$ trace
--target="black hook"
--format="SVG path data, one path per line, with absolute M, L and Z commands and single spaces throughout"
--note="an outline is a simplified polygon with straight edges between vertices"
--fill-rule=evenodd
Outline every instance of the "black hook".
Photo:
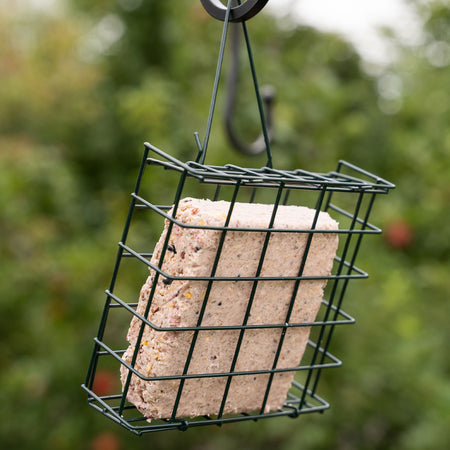
M 229 141 L 234 147 L 242 153 L 248 155 L 256 155 L 265 152 L 267 149 L 265 138 L 263 133 L 251 144 L 244 143 L 237 137 L 234 131 L 232 122 L 235 110 L 236 99 L 239 73 L 239 46 L 240 42 L 239 35 L 238 24 L 232 24 L 232 61 L 228 75 L 227 86 L 227 96 L 225 100 L 225 127 Z M 260 93 L 264 108 L 266 122 L 267 136 L 270 144 L 273 139 L 273 107 L 276 94 L 274 87 L 270 86 L 262 86 Z
M 230 15 L 230 22 L 242 22 L 251 18 L 261 11 L 269 0 L 247 0 L 245 3 L 231 8 Z M 200 0 L 203 6 L 210 15 L 219 20 L 224 21 L 226 16 L 227 7 L 222 4 L 220 0 Z

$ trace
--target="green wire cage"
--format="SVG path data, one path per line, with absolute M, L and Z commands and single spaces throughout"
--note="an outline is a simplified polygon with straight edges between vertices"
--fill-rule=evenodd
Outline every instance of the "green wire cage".
M 268 164 L 261 168 L 246 168 L 230 164 L 219 166 L 205 164 L 205 158 L 229 22 L 241 20 L 251 63 L 252 59 L 245 21 L 268 2 L 248 1 L 233 7 L 232 0 L 223 9 L 220 2 L 201 0 L 209 12 L 225 22 L 206 136 L 203 145 L 196 133 L 198 152 L 196 160 L 183 162 L 147 142 L 126 220 L 97 336 L 83 389 L 87 392 L 88 404 L 96 410 L 136 434 L 167 430 L 186 430 L 193 427 L 284 416 L 297 417 L 305 413 L 324 411 L 330 406 L 318 391 L 322 370 L 341 366 L 341 361 L 329 351 L 335 326 L 354 323 L 354 319 L 342 310 L 342 303 L 350 280 L 367 278 L 367 273 L 355 264 L 363 236 L 382 232 L 368 220 L 378 194 L 386 194 L 394 187 L 392 183 L 344 161 L 340 161 L 335 171 L 324 173 L 309 172 L 305 170 L 280 170 L 272 167 L 269 139 L 254 69 L 252 73 L 262 122 Z M 181 262 L 185 251 L 173 244 L 176 233 L 192 236 L 209 233 L 216 238 L 210 262 L 200 274 L 187 268 L 170 271 L 166 262 L 171 257 Z M 302 240 L 302 248 L 297 251 L 294 271 L 283 272 L 284 265 L 274 272 L 265 271 L 274 242 L 286 235 Z M 225 205 L 220 223 L 188 222 L 180 216 L 185 201 L 192 198 L 203 198 Z M 160 312 L 176 304 L 167 300 L 162 304 L 159 291 L 178 286 L 202 286 L 202 293 L 195 296 L 185 291 L 182 306 L 192 304 L 195 314 L 185 310 L 165 321 L 158 319 Z M 246 271 L 242 260 L 234 259 L 231 271 L 221 271 L 230 239 L 237 235 L 250 244 L 258 237 L 252 268 Z M 305 269 L 316 251 L 315 242 L 335 235 L 338 243 L 327 273 L 311 273 Z M 254 320 L 259 289 L 274 283 L 289 289 L 284 301 L 268 288 L 264 292 L 264 302 L 271 305 L 283 304 L 279 314 L 259 322 Z M 300 320 L 296 314 L 298 300 L 315 282 L 324 287 L 315 316 Z M 269 212 L 265 226 L 239 226 L 233 215 L 242 203 L 251 211 L 253 205 L 264 204 Z M 283 208 L 305 206 L 312 212 L 308 225 L 286 228 L 277 221 Z M 117 374 L 116 393 L 105 393 L 98 389 L 98 378 L 104 370 Z M 166 370 L 155 370 L 159 360 L 168 357 L 171 341 L 185 343 L 175 351 L 178 365 L 173 364 Z M 290 339 L 297 333 L 303 335 L 304 349 L 288 364 L 284 362 L 286 351 L 295 351 L 297 341 Z M 282 401 L 274 407 L 271 395 L 283 378 L 289 383 Z M 257 399 L 248 408 L 234 409 L 228 406 L 237 391 L 244 404 L 247 396 Z M 223 320 L 212 323 L 207 318 L 213 302 L 222 307 Z M 187 412 L 185 396 L 189 390 L 195 400 L 208 405 Z M 327 229 L 318 225 L 324 213 L 340 224 L 337 229 Z M 172 192 L 162 192 L 156 181 L 170 178 L 176 189 Z M 147 367 L 142 366 L 142 355 L 149 345 L 151 335 L 154 361 L 146 360 Z M 164 405 L 164 412 L 152 414 L 144 405 Z M 264 365 L 253 362 L 253 354 L 266 354 Z M 233 313 L 238 297 L 242 303 L 239 316 Z M 138 291 L 150 273 L 144 296 Z M 156 351 L 157 342 L 164 343 L 166 351 Z M 193 319 L 184 320 L 190 313 Z

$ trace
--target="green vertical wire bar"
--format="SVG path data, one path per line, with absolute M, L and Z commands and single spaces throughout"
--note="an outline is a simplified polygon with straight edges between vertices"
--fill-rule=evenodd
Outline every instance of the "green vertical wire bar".
M 327 199 L 324 206 L 324 211 L 327 212 L 330 206 L 332 197 L 333 197 L 334 190 L 330 190 L 328 194 Z
M 299 277 L 301 277 L 305 268 L 308 254 L 316 227 L 326 190 L 326 186 L 324 186 L 321 191 L 316 206 L 316 210 L 311 227 L 311 231 L 308 235 L 298 274 Z M 288 324 L 290 319 L 297 295 L 301 280 L 297 279 L 295 282 L 294 287 L 289 306 L 286 316 L 285 323 Z M 287 330 L 287 327 L 283 327 L 272 367 L 272 370 L 275 370 L 279 359 Z M 271 372 L 269 378 L 268 383 L 260 411 L 260 414 L 263 414 L 269 395 L 273 379 L 275 373 Z M 303 400 L 299 407 L 303 404 Z
M 272 155 L 270 146 L 270 142 L 267 129 L 264 110 L 259 88 L 256 72 L 253 55 L 250 42 L 247 26 L 245 21 L 242 22 L 243 31 L 245 38 L 246 44 L 249 60 L 255 92 L 257 100 L 258 107 L 260 118 L 266 149 L 268 159 L 266 165 L 271 168 L 273 167 L 272 159 Z M 239 6 L 242 2 L 238 0 Z
M 202 154 L 202 150 L 203 150 L 201 141 L 198 132 L 194 132 L 194 137 L 197 147 L 198 153 L 195 161 L 198 163 Z
M 172 216 L 175 218 L 178 206 L 184 186 L 187 175 L 187 171 L 183 171 L 179 182 L 175 198 Z M 159 277 L 159 272 L 156 271 L 149 297 L 143 316 L 147 319 L 151 307 L 152 301 Z M 140 328 L 138 336 L 135 344 L 135 348 L 130 365 L 134 368 L 142 339 L 145 326 L 144 322 L 142 322 Z M 124 386 L 121 400 L 118 412 L 121 416 L 125 405 L 126 397 L 133 372 L 129 369 L 126 381 Z M 166 237 L 158 264 L 158 267 L 161 269 L 164 259 L 174 222 L 173 221 L 169 221 Z
M 352 230 L 354 230 L 358 215 L 362 202 L 364 191 L 360 191 L 357 203 L 344 247 L 341 259 L 334 282 L 332 292 L 330 296 L 329 303 L 324 316 L 323 322 L 327 322 L 330 313 L 332 309 L 333 302 L 339 282 L 339 277 L 344 267 L 345 259 L 349 248 L 352 235 Z M 324 336 L 326 325 L 322 325 L 317 341 L 315 350 L 312 358 L 311 367 L 315 364 L 320 348 L 321 342 Z M 301 404 L 303 404 L 312 376 L 312 370 L 309 371 L 304 385 L 304 389 L 301 401 Z
M 221 235 L 211 273 L 211 278 L 214 278 L 219 262 L 227 231 L 231 218 L 241 184 L 240 180 L 237 180 L 227 216 L 224 224 L 224 228 Z M 210 293 L 212 288 L 213 280 L 209 280 L 197 323 L 197 328 L 201 326 L 201 324 L 206 308 Z M 182 375 L 186 375 L 189 369 L 190 364 L 199 332 L 199 330 L 197 329 L 194 332 L 189 351 L 186 360 L 185 366 Z M 182 378 L 178 389 L 177 396 L 174 403 L 174 406 L 171 418 L 171 422 L 175 421 L 178 407 L 181 397 L 185 381 L 185 378 Z
M 98 358 L 98 354 L 99 348 L 98 344 L 95 344 L 92 358 L 89 366 L 85 384 L 91 390 L 94 379 L 92 375 L 95 374 Z M 97 336 L 98 340 L 102 340 L 104 335 L 108 315 L 111 301 L 110 297 L 108 294 L 105 304 Z M 121 239 L 121 243 L 125 244 L 127 238 L 136 202 L 136 199 L 132 196 L 128 213 Z M 123 248 L 119 245 L 112 277 L 109 288 L 109 292 L 113 292 L 115 285 L 123 253 Z M 137 196 L 139 192 L 143 175 L 145 169 L 149 151 L 150 150 L 144 146 L 144 152 L 140 167 L 134 192 Z
M 272 233 L 267 231 L 256 272 L 255 277 L 259 277 L 263 267 L 264 261 L 270 238 Z M 248 320 L 252 307 L 258 284 L 258 278 L 253 283 L 252 289 L 242 325 L 247 325 Z M 284 183 L 281 183 L 278 189 L 277 196 L 274 205 L 268 229 L 273 228 L 281 197 L 284 187 Z M 234 355 L 230 369 L 231 374 L 234 370 L 237 362 L 245 331 L 245 329 L 241 329 L 235 350 Z M 222 417 L 233 375 L 229 375 L 227 381 L 218 416 L 219 420 Z
M 336 305 L 336 309 L 333 316 L 332 321 L 336 320 L 340 310 L 346 291 L 349 282 L 349 278 L 346 278 L 343 282 L 343 286 L 337 303 Z M 358 237 L 348 269 L 347 274 L 349 274 L 354 266 L 361 242 L 364 234 L 362 232 Z M 329 332 L 323 348 L 324 348 L 324 352 L 321 357 L 319 365 L 323 363 L 326 353 L 330 344 L 335 325 L 332 325 Z M 364 230 L 368 221 L 375 199 L 376 194 L 372 194 L 362 225 L 362 229 Z M 317 387 L 321 372 L 320 368 L 317 372 L 311 391 L 315 394 Z
M 228 0 L 227 8 L 222 35 L 218 60 L 211 101 L 209 114 L 208 118 L 206 131 L 202 149 L 198 154 L 196 162 L 204 163 L 209 142 L 212 124 L 214 113 L 217 97 L 218 89 L 222 68 L 224 56 L 225 47 L 228 31 L 232 1 L 234 0 Z M 198 134 L 196 138 L 197 143 L 199 143 Z
M 283 202 L 283 205 L 287 205 L 288 200 L 291 192 L 291 189 L 287 189 L 286 192 Z
M 219 197 L 221 189 L 221 185 L 219 184 L 218 184 L 215 191 L 213 199 L 213 201 L 217 201 Z

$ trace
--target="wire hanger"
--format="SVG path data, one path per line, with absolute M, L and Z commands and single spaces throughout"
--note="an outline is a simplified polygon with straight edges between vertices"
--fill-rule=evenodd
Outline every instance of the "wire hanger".
M 208 13 L 214 17 L 224 22 L 219 54 L 210 108 L 205 136 L 203 143 L 201 142 L 198 132 L 194 133 L 199 152 L 196 161 L 204 164 L 212 124 L 223 61 L 228 29 L 230 22 L 241 22 L 249 59 L 250 67 L 256 96 L 262 129 L 262 134 L 254 143 L 249 145 L 243 143 L 238 139 L 232 129 L 231 122 L 231 118 L 234 108 L 234 100 L 236 88 L 237 77 L 235 77 L 235 81 L 231 86 L 231 94 L 226 102 L 227 106 L 227 118 L 228 125 L 226 126 L 230 141 L 236 148 L 244 153 L 252 155 L 266 151 L 268 158 L 266 165 L 268 167 L 272 167 L 272 156 L 270 146 L 270 138 L 263 105 L 263 100 L 259 89 L 246 22 L 250 18 L 256 14 L 267 4 L 268 0 L 248 0 L 241 4 L 241 0 L 237 0 L 238 6 L 235 6 L 236 0 L 228 0 L 226 8 L 219 0 L 201 0 L 201 2 Z M 265 95 L 264 102 L 266 106 L 268 116 L 271 118 L 271 106 L 267 107 L 268 105 L 273 103 L 273 95 Z M 233 70 L 237 73 L 238 66 L 234 63 L 235 67 Z

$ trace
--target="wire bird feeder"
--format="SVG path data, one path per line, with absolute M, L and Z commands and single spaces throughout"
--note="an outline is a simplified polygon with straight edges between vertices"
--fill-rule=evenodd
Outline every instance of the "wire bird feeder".
M 341 361 L 329 351 L 335 326 L 354 323 L 354 319 L 341 309 L 349 280 L 367 278 L 367 273 L 356 265 L 356 258 L 363 236 L 382 232 L 368 221 L 377 194 L 387 194 L 394 184 L 344 161 L 338 163 L 337 170 L 327 173 L 314 173 L 303 170 L 276 170 L 272 165 L 270 138 L 252 56 L 246 21 L 260 11 L 269 0 L 228 1 L 226 7 L 218 0 L 201 0 L 206 10 L 224 24 L 210 110 L 204 142 L 195 134 L 198 151 L 195 161 L 182 162 L 147 142 L 119 248 L 89 368 L 83 388 L 87 392 L 89 405 L 135 434 L 166 430 L 186 430 L 193 427 L 284 416 L 295 418 L 304 413 L 325 411 L 330 405 L 317 392 L 322 370 L 341 366 Z M 246 153 L 256 153 L 262 149 L 267 153 L 267 165 L 261 168 L 245 168 L 230 164 L 223 166 L 207 165 L 205 161 L 228 30 L 230 22 L 238 22 L 243 28 L 262 126 L 260 143 Z M 196 197 L 211 199 L 214 205 L 222 205 L 222 219 L 217 223 L 193 219 L 199 208 L 190 208 L 191 221 L 183 219 L 183 212 Z M 207 236 L 215 241 L 208 259 L 199 255 L 197 271 L 191 268 L 180 243 Z M 321 251 L 315 242 L 335 242 L 328 270 L 308 271 L 308 265 Z M 306 205 L 312 213 L 307 225 L 288 226 L 280 223 L 282 212 Z M 233 212 L 251 216 L 259 203 L 268 211 L 266 224 L 240 225 Z M 302 312 L 301 302 L 320 292 L 317 309 L 312 316 Z M 117 374 L 115 392 L 106 392 L 101 386 L 104 373 Z M 172 179 L 176 192 L 164 192 L 154 184 L 163 177 Z M 324 215 L 339 222 L 339 228 L 331 229 L 319 225 Z M 279 404 L 271 396 L 282 384 L 289 381 Z M 138 289 L 150 268 L 150 276 L 138 302 Z M 202 252 L 198 246 L 190 248 L 192 259 Z M 242 246 L 248 255 L 246 263 L 236 249 Z M 300 243 L 301 250 L 294 252 L 291 242 Z M 180 293 L 163 297 L 171 289 Z M 294 271 L 284 270 L 295 261 Z M 279 267 L 268 269 L 274 259 Z M 258 314 L 269 316 L 258 321 Z

